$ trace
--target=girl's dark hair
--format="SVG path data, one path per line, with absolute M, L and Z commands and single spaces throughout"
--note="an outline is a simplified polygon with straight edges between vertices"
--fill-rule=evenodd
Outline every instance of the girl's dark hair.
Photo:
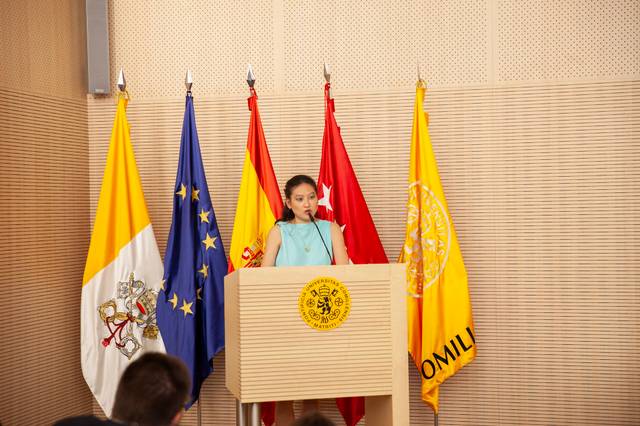
M 285 193 L 285 199 L 290 199 L 292 194 L 293 189 L 302 184 L 308 184 L 313 187 L 314 190 L 317 194 L 317 186 L 315 181 L 310 177 L 306 175 L 296 175 L 287 181 L 284 191 Z M 285 201 L 283 209 L 282 216 L 275 222 L 288 222 L 294 219 L 295 216 L 293 211 L 289 207 L 288 208 Z

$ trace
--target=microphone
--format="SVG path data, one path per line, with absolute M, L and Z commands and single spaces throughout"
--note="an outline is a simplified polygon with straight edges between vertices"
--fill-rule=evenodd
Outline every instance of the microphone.
M 317 224 L 314 217 L 311 212 L 307 212 L 310 220 L 314 225 L 320 237 L 327 254 L 331 262 L 333 259 L 324 240 Z

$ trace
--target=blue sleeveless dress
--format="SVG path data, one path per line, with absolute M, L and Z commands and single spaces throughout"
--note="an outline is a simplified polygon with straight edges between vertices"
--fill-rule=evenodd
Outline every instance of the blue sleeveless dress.
M 330 226 L 331 228 L 331 223 L 324 220 L 316 220 L 320 233 L 319 234 L 313 223 L 296 224 L 284 222 L 278 222 L 277 225 L 280 229 L 281 237 L 281 244 L 276 259 L 275 266 L 300 266 L 323 265 L 331 265 L 333 256 Z M 320 237 L 321 234 L 326 246 L 326 250 Z

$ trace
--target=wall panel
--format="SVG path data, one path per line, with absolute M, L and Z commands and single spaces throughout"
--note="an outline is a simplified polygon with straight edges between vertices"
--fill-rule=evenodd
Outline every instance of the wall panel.
M 2 188 L 2 225 L 0 229 L 0 310 L 4 324 L 0 329 L 0 420 L 3 425 L 45 425 L 63 417 L 88 413 L 91 409 L 91 395 L 80 371 L 79 325 L 80 288 L 89 238 L 89 178 L 86 87 L 86 69 L 84 0 L 55 1 L 27 0 L 19 2 L 0 1 L 0 113 L 0 184 Z
M 128 0 L 109 3 L 113 73 L 124 66 L 133 98 L 129 108 L 132 138 L 161 253 L 167 238 L 184 102 L 182 81 L 187 68 L 193 68 L 196 113 L 206 172 L 225 247 L 229 245 L 248 126 L 246 62 L 254 63 L 265 133 L 280 186 L 294 173 L 318 174 L 323 126 L 322 61 L 332 65 L 337 118 L 349 153 L 389 258 L 396 259 L 403 240 L 411 120 L 417 63 L 429 85 L 425 106 L 430 115 L 430 129 L 443 183 L 468 270 L 479 351 L 477 360 L 441 387 L 441 424 L 634 424 L 640 422 L 638 366 L 640 319 L 637 258 L 640 228 L 640 206 L 637 199 L 640 141 L 638 134 L 640 71 L 638 50 L 640 6 L 632 0 L 524 2 L 505 0 L 378 2 L 318 2 L 280 0 L 244 5 L 224 1 L 215 8 L 205 1 L 172 1 L 150 8 Z M 90 206 L 94 213 L 115 105 L 112 99 L 89 99 Z M 222 359 L 218 359 L 219 370 L 204 385 L 201 419 L 226 424 L 233 421 L 233 403 L 222 381 Z M 419 400 L 418 375 L 411 370 L 411 424 L 432 424 L 432 414 Z M 337 419 L 332 401 L 323 401 L 322 407 Z M 184 423 L 196 424 L 197 410 L 190 410 Z
M 548 85 L 495 89 L 433 89 L 428 92 L 425 106 L 430 113 L 431 133 L 443 183 L 468 269 L 479 350 L 478 359 L 443 386 L 441 420 L 446 424 L 519 424 L 533 422 L 564 424 L 629 424 L 640 418 L 633 400 L 640 396 L 640 384 L 633 372 L 639 366 L 635 356 L 617 358 L 623 341 L 629 354 L 639 354 L 638 268 L 634 261 L 639 246 L 640 204 L 634 195 L 640 180 L 640 140 L 635 126 L 640 114 L 637 101 L 639 82 Z M 404 237 L 404 210 L 413 94 L 410 90 L 382 93 L 336 94 L 336 117 L 389 258 L 396 259 Z M 133 100 L 128 111 L 136 155 L 159 244 L 164 252 L 168 230 L 183 104 L 181 100 Z M 238 97 L 198 99 L 196 92 L 196 114 L 206 171 L 225 247 L 229 245 L 248 121 L 245 99 Z M 323 115 L 321 95 L 261 96 L 260 103 L 266 135 L 280 186 L 294 173 L 307 172 L 316 177 L 319 166 Z M 90 104 L 90 150 L 92 206 L 97 195 L 114 107 L 112 100 Z M 203 418 L 219 416 L 206 404 L 225 405 L 225 415 L 233 415 L 230 397 L 217 371 L 204 390 Z M 429 424 L 431 413 L 418 400 L 417 378 L 412 376 L 412 424 Z M 615 367 L 594 360 L 615 359 Z
M 610 0 L 595 2 L 587 0 L 553 1 L 480 0 L 448 1 L 427 0 L 359 2 L 283 0 L 254 2 L 246 4 L 231 1 L 217 2 L 215 6 L 205 0 L 158 2 L 151 8 L 131 0 L 110 1 L 110 36 L 112 76 L 123 66 L 136 85 L 133 95 L 137 98 L 163 98 L 180 96 L 186 68 L 192 68 L 202 97 L 244 94 L 247 63 L 252 63 L 263 93 L 314 93 L 323 82 L 322 65 L 325 60 L 332 66 L 334 88 L 348 91 L 403 90 L 414 85 L 418 63 L 430 87 L 458 88 L 543 82 L 592 81 L 628 80 L 640 75 L 639 33 L 640 6 L 636 0 Z
M 85 15 L 84 0 L 60 0 L 55 2 L 44 0 L 25 0 L 20 2 L 0 1 L 0 54 L 3 59 L 0 63 L 0 86 L 16 90 L 77 100 L 84 99 L 87 91 L 86 44 Z
M 496 40 L 496 82 L 541 81 L 574 79 L 583 80 L 625 78 L 638 74 L 640 63 L 638 52 L 640 34 L 637 30 L 640 14 L 639 2 L 632 0 L 621 0 L 598 2 L 582 0 L 539 0 L 528 2 L 497 0 L 495 4 Z
M 640 241 L 639 171 L 640 5 L 634 0 L 521 2 L 510 0 L 375 2 L 317 2 L 280 0 L 245 4 L 234 2 L 172 1 L 150 4 L 126 0 L 109 3 L 112 76 L 124 66 L 132 99 L 129 109 L 133 143 L 160 249 L 165 252 L 184 103 L 182 79 L 187 68 L 194 70 L 196 114 L 212 199 L 225 245 L 228 249 L 248 126 L 246 63 L 254 63 L 263 122 L 279 184 L 300 171 L 317 177 L 323 128 L 322 61 L 332 64 L 337 121 L 389 258 L 396 259 L 402 242 L 414 80 L 418 63 L 430 87 L 425 104 L 441 176 L 467 266 L 479 347 L 479 358 L 441 387 L 442 424 L 636 424 L 640 422 L 638 366 L 640 318 L 637 257 Z M 92 400 L 80 372 L 77 318 L 81 279 L 115 108 L 113 99 L 91 98 L 85 103 L 84 2 L 33 0 L 1 3 L 0 72 L 3 214 L 0 272 L 4 293 L 0 307 L 8 321 L 1 331 L 0 420 L 3 424 L 48 424 L 58 417 L 89 412 Z M 214 360 L 216 370 L 204 386 L 199 412 L 204 423 L 233 424 L 234 402 L 224 387 L 224 353 Z M 411 369 L 411 424 L 431 424 L 431 412 L 418 400 L 419 376 Z M 184 424 L 197 424 L 198 407 L 188 412 Z M 332 401 L 322 401 L 323 410 L 338 419 Z
M 0 231 L 0 271 L 2 291 L 0 306 L 5 326 L 0 329 L 0 390 L 0 422 L 5 425 L 50 424 L 59 418 L 90 412 L 91 396 L 80 371 L 79 326 L 80 289 L 89 239 L 89 187 L 86 102 L 5 89 L 0 92 L 0 131 L 3 154 L 0 163 L 0 181 L 3 189 L 2 204 L 3 225 Z

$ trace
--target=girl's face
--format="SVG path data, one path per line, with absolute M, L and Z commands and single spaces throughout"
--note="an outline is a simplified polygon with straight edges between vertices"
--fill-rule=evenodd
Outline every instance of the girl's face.
M 286 199 L 286 204 L 293 212 L 295 217 L 293 223 L 301 223 L 310 222 L 309 215 L 315 216 L 318 206 L 318 201 L 316 191 L 310 184 L 303 183 L 293 188 L 290 198 Z

